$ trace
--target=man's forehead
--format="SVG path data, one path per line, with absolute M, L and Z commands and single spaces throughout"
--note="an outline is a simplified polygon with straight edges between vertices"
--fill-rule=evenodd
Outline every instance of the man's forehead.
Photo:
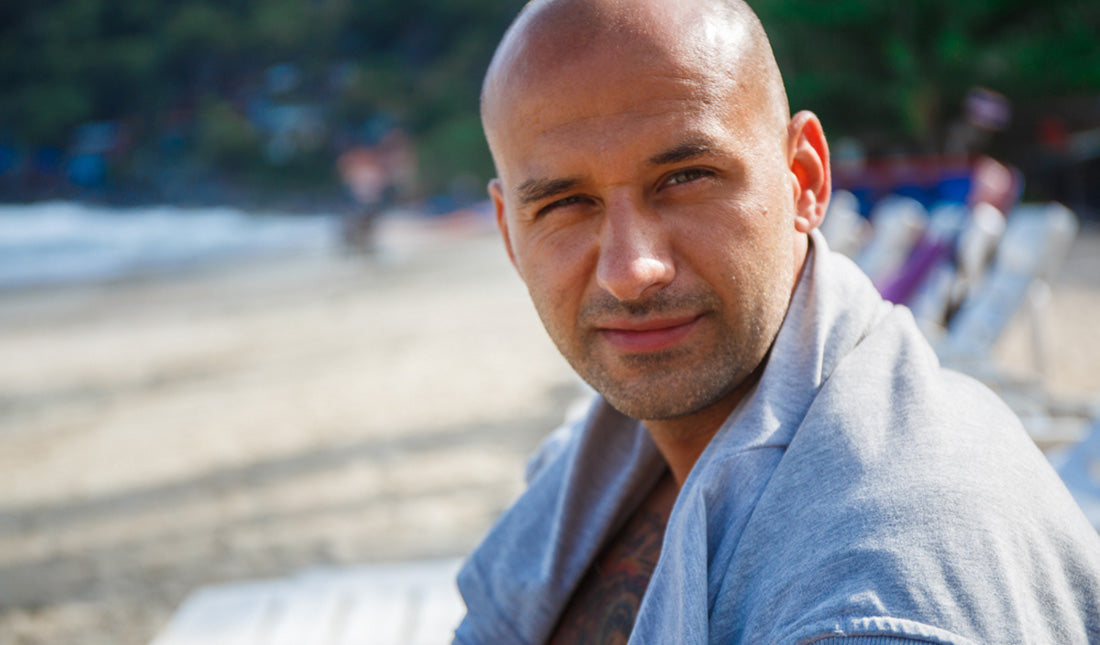
M 507 34 L 490 67 L 483 90 L 482 122 L 500 179 L 514 198 L 526 201 L 516 188 L 525 182 L 539 190 L 522 191 L 529 196 L 578 178 L 577 169 L 604 156 L 592 140 L 605 141 L 605 149 L 623 154 L 623 139 L 657 121 L 668 127 L 648 131 L 674 138 L 685 133 L 679 126 L 689 121 L 721 139 L 723 133 L 750 134 L 738 147 L 751 140 L 762 146 L 785 139 L 789 114 L 781 81 L 764 32 L 752 12 L 735 0 L 698 0 L 708 7 L 692 12 L 696 0 L 632 0 L 548 0 L 531 5 Z M 658 153 L 659 149 L 626 152 L 632 164 Z M 660 145 L 670 149 L 681 141 L 668 139 Z M 552 157 L 555 167 L 543 166 Z
M 612 66 L 618 75 L 644 74 L 659 67 L 667 75 L 678 75 L 686 79 L 723 71 L 727 74 L 747 44 L 745 25 L 712 11 L 691 10 L 697 1 L 646 0 L 631 2 L 612 0 L 549 0 L 530 4 L 506 35 L 490 67 L 483 90 L 483 117 L 490 121 L 525 94 L 545 92 L 555 81 L 594 82 L 605 68 Z
M 557 79 L 542 85 L 515 92 L 501 100 L 502 123 L 509 131 L 509 137 L 518 137 L 532 144 L 545 141 L 584 143 L 610 135 L 607 131 L 612 128 L 630 129 L 654 120 L 673 120 L 678 123 L 702 121 L 708 112 L 724 111 L 738 103 L 740 97 L 730 97 L 723 84 L 705 76 L 685 73 L 617 73 L 615 69 L 608 69 L 602 74 L 593 71 L 583 78 L 578 78 L 583 72 L 571 74 L 566 69 Z

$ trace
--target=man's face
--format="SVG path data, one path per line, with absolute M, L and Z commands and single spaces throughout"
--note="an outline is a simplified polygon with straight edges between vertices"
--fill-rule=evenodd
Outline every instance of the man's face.
M 668 57 L 605 56 L 567 67 L 507 94 L 487 130 L 500 177 L 490 187 L 511 257 L 551 338 L 576 371 L 621 412 L 645 420 L 681 418 L 719 407 L 731 408 L 740 395 L 739 389 L 762 362 L 782 321 L 796 278 L 794 199 L 783 128 L 760 116 L 759 101 L 724 78 L 679 64 Z

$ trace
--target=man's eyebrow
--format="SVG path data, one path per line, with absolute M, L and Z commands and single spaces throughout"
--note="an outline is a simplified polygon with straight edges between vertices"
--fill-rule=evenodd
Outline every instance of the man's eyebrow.
M 529 179 L 520 184 L 516 191 L 520 205 L 525 206 L 540 201 L 571 189 L 581 183 L 581 178 L 561 178 L 557 179 Z
M 672 164 L 693 159 L 713 151 L 713 145 L 707 139 L 697 139 L 683 142 L 667 150 L 650 157 L 648 161 L 650 165 L 658 166 Z
M 582 179 L 576 177 L 551 179 L 541 178 L 526 180 L 517 187 L 516 193 L 520 206 L 526 206 L 567 191 L 582 183 Z M 650 165 L 658 166 L 672 164 L 693 159 L 711 152 L 715 148 L 710 140 L 705 138 L 699 138 L 685 141 L 653 156 L 647 160 Z

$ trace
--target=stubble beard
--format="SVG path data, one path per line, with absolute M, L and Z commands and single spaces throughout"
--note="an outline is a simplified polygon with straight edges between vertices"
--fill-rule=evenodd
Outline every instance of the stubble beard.
M 755 372 L 770 348 L 782 317 L 782 308 L 777 315 L 775 303 L 764 304 L 760 311 L 746 312 L 748 323 L 740 332 L 725 316 L 720 299 L 711 291 L 677 296 L 663 292 L 644 302 L 622 302 L 607 298 L 586 304 L 578 317 L 578 329 L 584 330 L 580 343 L 569 345 L 547 325 L 548 331 L 561 352 L 577 373 L 615 408 L 627 416 L 642 420 L 665 420 L 685 417 L 710 407 L 731 394 Z M 604 316 L 627 315 L 674 315 L 685 312 L 706 312 L 700 323 L 708 326 L 712 339 L 698 339 L 689 346 L 638 354 L 620 354 L 611 349 L 592 327 L 592 322 Z

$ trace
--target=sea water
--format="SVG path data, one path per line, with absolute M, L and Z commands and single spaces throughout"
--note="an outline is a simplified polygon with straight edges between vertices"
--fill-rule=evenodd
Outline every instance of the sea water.
M 338 248 L 339 222 L 335 216 L 256 214 L 229 207 L 189 208 L 166 206 L 122 209 L 59 201 L 24 205 L 0 205 L 0 289 L 116 279 L 145 273 L 199 266 L 223 260 L 291 252 L 325 252 Z

